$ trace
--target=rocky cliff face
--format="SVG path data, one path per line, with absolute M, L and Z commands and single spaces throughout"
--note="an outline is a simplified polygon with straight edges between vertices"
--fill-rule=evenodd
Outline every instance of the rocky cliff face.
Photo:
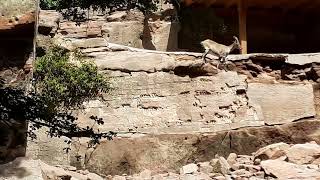
M 2 0 L 0 3 L 0 72 L 0 78 L 5 84 L 5 86 L 9 86 L 17 88 L 25 88 L 28 83 L 27 81 L 30 70 L 30 65 L 32 61 L 31 57 L 33 41 L 34 27 L 34 13 L 33 13 L 35 6 L 33 1 L 16 1 Z M 0 163 L 5 162 L 19 156 L 25 156 L 26 137 L 25 134 L 26 128 L 26 124 L 20 124 L 10 128 L 7 126 L 1 123 L 0 128 Z
M 105 125 L 97 127 L 102 131 L 107 131 L 111 130 L 120 132 L 119 137 L 112 141 L 103 140 L 96 148 L 86 148 L 86 139 L 81 139 L 73 145 L 71 154 L 65 154 L 62 150 L 64 145 L 62 140 L 54 139 L 49 139 L 41 132 L 37 141 L 29 143 L 28 156 L 41 159 L 51 164 L 72 164 L 80 168 L 87 168 L 94 172 L 102 174 L 128 174 L 137 173 L 146 168 L 154 172 L 162 172 L 168 170 L 176 170 L 181 166 L 189 162 L 208 161 L 216 154 L 226 156 L 233 151 L 239 154 L 250 154 L 263 146 L 278 142 L 301 143 L 312 141 L 320 142 L 319 129 L 320 123 L 318 119 L 319 107 L 319 54 L 291 55 L 286 54 L 280 55 L 256 54 L 242 56 L 238 55 L 229 56 L 225 70 L 216 68 L 218 60 L 213 56 L 209 56 L 209 63 L 203 64 L 200 53 L 149 51 L 110 43 L 108 38 L 103 37 L 101 26 L 105 29 L 111 28 L 110 34 L 120 32 L 112 28 L 117 24 L 130 29 L 141 30 L 142 26 L 138 27 L 123 22 L 119 23 L 123 17 L 118 14 L 110 18 L 117 21 L 112 23 L 100 17 L 99 23 L 104 25 L 96 25 L 97 21 L 91 21 L 78 27 L 71 22 L 63 21 L 57 12 L 42 12 L 42 24 L 40 28 L 47 30 L 40 37 L 39 45 L 43 46 L 49 40 L 70 49 L 78 48 L 89 58 L 93 59 L 98 65 L 100 72 L 107 74 L 112 82 L 115 90 L 109 94 L 104 95 L 106 102 L 92 101 L 86 104 L 85 110 L 79 113 L 79 124 L 84 126 L 93 125 L 86 121 L 87 117 L 93 114 L 105 118 Z M 83 157 L 80 161 L 75 156 Z
M 40 23 L 39 32 L 44 35 L 50 35 L 55 37 L 76 38 L 95 38 L 97 37 L 102 38 L 109 42 L 115 43 L 132 47 L 165 51 L 173 51 L 178 49 L 178 42 L 177 40 L 179 28 L 179 24 L 169 20 L 175 17 L 175 11 L 173 7 L 164 4 L 158 13 L 152 14 L 149 18 L 144 16 L 143 13 L 137 10 L 132 10 L 127 12 L 123 11 L 117 11 L 110 15 L 95 12 L 93 13 L 89 12 L 88 21 L 80 24 L 63 19 L 60 14 L 54 11 L 40 11 Z

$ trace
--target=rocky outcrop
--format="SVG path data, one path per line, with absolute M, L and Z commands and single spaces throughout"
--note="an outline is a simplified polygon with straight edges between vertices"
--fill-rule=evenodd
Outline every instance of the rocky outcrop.
M 0 38 L 1 42 L 0 47 L 0 76 L 4 81 L 6 85 L 15 86 L 23 86 L 22 84 L 30 70 L 32 62 L 31 56 L 34 32 L 34 22 L 35 18 L 33 12 L 23 12 L 22 14 L 14 16 L 0 16 Z
M 289 81 L 280 76 L 276 78 L 271 75 L 277 73 L 276 66 L 270 66 L 266 74 L 267 62 L 272 61 L 288 66 L 284 60 L 286 56 L 257 55 L 237 56 L 231 56 L 227 68 L 234 65 L 233 71 L 224 72 L 216 68 L 216 57 L 210 56 L 212 62 L 205 64 L 201 61 L 201 54 L 181 52 L 169 52 L 149 51 L 127 47 L 105 42 L 100 38 L 78 40 L 70 39 L 55 41 L 70 49 L 80 47 L 87 57 L 94 59 L 100 71 L 109 75 L 116 91 L 105 96 L 107 103 L 95 101 L 87 104 L 86 112 L 81 114 L 80 123 L 87 124 L 85 120 L 89 115 L 98 113 L 108 121 L 100 129 L 107 130 L 130 131 L 147 133 L 192 132 L 213 132 L 244 127 L 279 124 L 283 124 L 303 119 L 311 118 L 316 116 L 315 101 L 313 81 L 305 82 L 294 80 Z M 170 116 L 162 119 L 164 113 Z M 252 59 L 259 61 L 255 63 Z
M 111 141 L 104 140 L 94 148 L 87 148 L 87 139 L 79 138 L 72 146 L 72 151 L 67 156 L 63 152 L 62 141 L 57 139 L 49 140 L 42 134 L 40 139 L 29 143 L 28 155 L 36 159 L 40 158 L 46 162 L 53 164 L 71 164 L 79 168 L 86 168 L 93 172 L 108 175 L 135 174 L 150 169 L 135 177 L 150 176 L 150 172 L 161 173 L 167 171 L 179 171 L 180 167 L 190 163 L 194 164 L 181 169 L 182 174 L 166 174 L 175 178 L 198 178 L 194 175 L 200 170 L 204 179 L 208 177 L 211 167 L 218 170 L 220 178 L 235 176 L 247 177 L 276 176 L 272 173 L 266 174 L 262 172 L 261 161 L 276 160 L 288 152 L 288 160 L 283 166 L 292 167 L 292 162 L 299 169 L 301 165 L 290 154 L 288 150 L 295 147 L 290 145 L 274 145 L 274 147 L 260 150 L 254 159 L 229 153 L 249 155 L 264 146 L 275 143 L 303 143 L 311 141 L 320 141 L 319 132 L 320 122 L 318 118 L 320 93 L 318 89 L 319 69 L 316 55 L 296 55 L 280 54 L 276 55 L 264 54 L 232 55 L 228 57 L 228 62 L 224 68 L 217 69 L 217 57 L 208 54 L 208 63 L 202 63 L 201 53 L 155 51 L 136 48 L 144 44 L 139 39 L 142 32 L 150 29 L 141 30 L 141 24 L 132 25 L 132 21 L 143 22 L 135 15 L 130 17 L 130 12 L 118 12 L 106 18 L 102 16 L 92 16 L 89 22 L 80 25 L 57 18 L 53 18 L 53 23 L 45 26 L 52 28 L 47 31 L 52 38 L 52 43 L 61 45 L 70 50 L 80 49 L 87 58 L 96 62 L 100 72 L 108 75 L 115 89 L 109 94 L 103 94 L 105 101 L 91 101 L 85 104 L 85 109 L 78 113 L 80 127 L 92 126 L 102 132 L 111 130 L 118 132 L 118 137 Z M 106 122 L 101 126 L 92 125 L 87 119 L 93 114 L 103 118 Z M 133 29 L 126 35 L 114 29 L 129 29 Z M 241 158 L 240 168 L 232 169 Z M 55 158 L 46 158 L 48 154 L 55 154 Z M 208 162 L 217 154 L 221 155 L 215 160 Z M 309 58 L 304 63 L 298 58 Z M 315 161 L 315 154 L 308 162 Z M 115 179 L 124 179 L 118 175 Z
M 74 22 L 63 19 L 60 13 L 53 11 L 40 11 L 40 17 L 39 32 L 44 35 L 49 35 L 53 37 L 74 38 L 94 38 L 99 37 L 103 38 L 109 42 L 120 44 L 132 47 L 155 50 L 172 51 L 177 49 L 177 40 L 179 28 L 179 24 L 171 21 L 172 17 L 176 14 L 174 8 L 169 6 L 150 16 L 153 18 L 145 17 L 142 12 L 136 10 L 124 11 L 116 11 L 109 15 L 98 13 L 90 13 L 89 11 L 88 21 L 81 23 Z
M 31 55 L 32 51 L 34 28 L 34 21 L 35 17 L 33 11 L 35 8 L 33 1 L 1 0 L 0 5 L 0 77 L 0 81 L 4 82 L 4 86 L 8 86 L 17 88 L 24 89 L 28 83 L 26 81 L 30 74 L 32 60 Z M 15 157 L 24 156 L 26 148 L 26 124 L 22 123 L 12 123 L 13 125 L 9 128 L 5 123 L 0 123 L 0 164 L 14 159 Z

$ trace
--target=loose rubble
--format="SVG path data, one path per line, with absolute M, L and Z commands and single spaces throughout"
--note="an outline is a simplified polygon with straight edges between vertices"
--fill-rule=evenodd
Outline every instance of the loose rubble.
M 234 153 L 230 154 L 227 159 L 221 156 L 217 156 L 209 162 L 191 163 L 180 168 L 180 174 L 169 172 L 150 176 L 152 171 L 146 170 L 139 174 L 119 176 L 118 175 L 113 177 L 109 176 L 108 178 L 114 180 L 124 180 L 129 179 L 140 180 L 144 180 L 148 179 L 153 180 L 171 180 L 175 179 L 186 180 L 207 180 L 211 179 L 218 180 L 259 180 L 266 179 L 270 180 L 275 179 L 295 179 L 316 180 L 320 180 L 320 146 L 314 142 L 303 144 L 291 145 L 284 143 L 278 143 L 267 146 L 260 149 L 251 155 L 238 155 Z
M 156 174 L 150 170 L 146 169 L 137 174 L 132 175 L 122 174 L 124 175 L 104 176 L 103 177 L 84 169 L 77 169 L 76 167 L 63 165 L 57 166 L 51 166 L 39 160 L 33 160 L 25 158 L 18 158 L 14 161 L 0 166 L 0 180 L 30 179 L 35 180 L 101 180 L 105 179 L 110 180 L 212 180 L 261 180 L 266 179 L 270 180 L 277 179 L 283 180 L 288 179 L 320 180 L 320 145 L 314 142 L 309 143 L 292 145 L 294 144 L 278 143 L 269 145 L 260 149 L 251 155 L 238 155 L 234 153 L 230 154 L 226 160 L 223 156 L 216 155 L 210 162 L 201 162 L 188 164 L 180 168 L 179 172 L 174 171 Z

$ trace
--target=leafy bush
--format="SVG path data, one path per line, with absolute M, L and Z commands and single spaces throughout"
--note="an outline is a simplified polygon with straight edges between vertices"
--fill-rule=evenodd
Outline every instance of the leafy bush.
M 34 77 L 33 81 L 34 87 L 32 92 L 26 94 L 24 90 L 3 86 L 4 82 L 1 78 L 0 81 L 0 125 L 15 129 L 15 124 L 22 124 L 27 121 L 31 123 L 28 134 L 32 137 L 35 137 L 34 130 L 43 127 L 49 127 L 48 135 L 56 137 L 65 136 L 70 138 L 75 137 L 87 137 L 91 138 L 90 146 L 97 144 L 101 138 L 106 138 L 111 139 L 116 134 L 112 132 L 99 133 L 94 131 L 92 127 L 88 127 L 82 128 L 77 125 L 77 118 L 72 114 L 72 110 L 76 109 L 82 106 L 83 102 L 99 97 L 99 93 L 110 91 L 110 85 L 107 78 L 98 73 L 97 66 L 93 63 L 82 59 L 79 53 L 75 53 L 73 62 L 70 62 L 70 52 L 60 47 L 53 47 L 43 56 L 37 59 L 35 66 Z M 102 118 L 95 116 L 89 118 L 99 125 L 104 123 Z
M 40 5 L 41 9 L 45 10 L 56 9 L 58 6 L 58 2 L 60 1 L 54 0 L 41 0 L 40 3 Z
M 47 103 L 51 104 L 54 107 L 60 107 L 69 108 L 82 106 L 83 102 L 97 97 L 101 93 L 107 93 L 110 89 L 110 85 L 105 76 L 98 73 L 97 66 L 93 62 L 82 60 L 80 53 L 75 53 L 73 62 L 69 61 L 70 53 L 65 49 L 58 47 L 53 47 L 43 56 L 37 59 L 35 64 L 34 81 L 34 85 L 36 92 L 42 95 Z

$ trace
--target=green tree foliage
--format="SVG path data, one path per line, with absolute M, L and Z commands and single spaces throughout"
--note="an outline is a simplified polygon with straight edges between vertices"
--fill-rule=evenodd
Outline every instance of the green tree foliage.
M 110 89 L 110 85 L 105 76 L 98 73 L 97 66 L 92 62 L 83 60 L 80 53 L 74 53 L 73 63 L 69 61 L 70 53 L 65 49 L 58 47 L 54 47 L 49 50 L 47 54 L 37 59 L 35 66 L 34 79 L 34 85 L 36 92 L 42 95 L 47 103 L 54 107 L 67 108 L 78 107 L 82 105 L 84 101 L 87 101 L 96 97 L 101 93 L 107 93 Z
M 162 0 L 41 0 L 40 5 L 41 9 L 48 9 L 60 11 L 64 16 L 66 18 L 70 20 L 78 21 L 80 22 L 86 20 L 86 12 L 82 10 L 93 9 L 91 10 L 98 11 L 96 10 L 103 11 L 109 13 L 113 12 L 116 10 L 123 10 L 138 9 L 145 14 L 152 12 L 157 10 L 158 6 L 157 6 Z M 180 3 L 181 0 L 163 0 L 164 3 L 170 3 L 177 7 Z
M 99 98 L 99 94 L 107 92 L 111 89 L 107 78 L 98 73 L 96 65 L 92 62 L 83 60 L 80 55 L 76 54 L 71 63 L 69 58 L 71 53 L 64 49 L 57 47 L 53 47 L 43 56 L 39 58 L 36 62 L 33 83 L 34 87 L 32 92 L 27 94 L 24 90 L 5 87 L 3 80 L 0 80 L 0 124 L 11 128 L 17 124 L 25 123 L 26 121 L 30 122 L 31 127 L 28 133 L 31 137 L 35 137 L 34 130 L 43 127 L 49 127 L 48 135 L 56 137 L 65 136 L 70 138 L 75 137 L 88 137 L 92 138 L 91 145 L 98 143 L 101 138 L 106 138 L 111 139 L 116 134 L 112 132 L 100 133 L 94 131 L 92 127 L 81 128 L 76 124 L 77 119 L 71 112 L 81 107 L 84 102 L 95 98 Z M 103 119 L 91 115 L 90 119 L 94 121 L 94 124 L 104 124 Z
M 143 11 L 156 10 L 156 4 L 159 3 L 159 0 L 41 0 L 40 5 L 42 9 L 54 9 L 58 10 L 74 8 L 78 7 L 79 8 L 83 9 L 87 9 L 91 8 L 95 10 L 108 10 L 113 11 L 117 9 L 122 9 L 127 10 L 135 8 L 137 8 Z

